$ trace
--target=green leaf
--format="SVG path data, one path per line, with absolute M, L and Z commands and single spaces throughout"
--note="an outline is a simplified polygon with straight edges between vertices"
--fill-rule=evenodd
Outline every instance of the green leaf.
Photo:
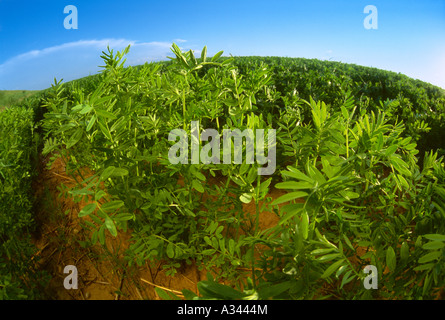
M 91 215 L 90 218 L 98 225 L 102 225 L 103 223 L 103 222 L 99 217 L 95 215 Z
M 239 104 L 238 100 L 234 99 L 230 99 L 228 98 L 221 101 L 227 106 L 230 107 L 237 107 Z
M 215 250 L 218 250 L 219 246 L 218 239 L 217 237 L 213 237 L 211 238 L 212 242 L 212 245 Z
M 177 246 L 175 246 L 175 257 L 180 258 L 183 254 L 183 249 L 182 251 L 181 247 Z
M 117 235 L 117 230 L 115 225 L 112 219 L 111 218 L 107 216 L 105 219 L 105 225 L 106 227 L 115 238 Z
M 134 214 L 126 213 L 119 213 L 114 216 L 114 220 L 117 221 L 128 221 L 135 218 L 135 216 Z
M 188 66 L 186 62 L 186 60 L 182 53 L 181 49 L 174 43 L 172 45 L 171 51 L 172 49 L 172 51 L 176 56 L 178 60 L 184 60 L 186 65 L 187 66 Z
M 336 278 L 339 279 L 340 275 L 346 270 L 348 269 L 348 265 L 342 265 L 337 271 L 335 275 Z
M 432 241 L 423 245 L 422 248 L 428 250 L 432 250 L 443 249 L 441 248 L 445 247 L 445 243 L 440 241 Z
M 116 131 L 124 127 L 129 121 L 130 120 L 126 117 L 128 116 L 123 116 L 118 119 L 118 120 L 113 123 L 110 129 L 110 132 Z M 143 118 L 143 116 L 140 116 L 140 118 Z
M 230 300 L 236 300 L 241 299 L 247 295 L 230 287 L 216 282 L 207 280 L 202 281 L 198 282 L 197 286 L 200 293 L 203 297 Z
M 430 291 L 431 282 L 432 280 L 431 273 L 428 273 L 425 278 L 423 285 L 422 295 L 425 295 L 428 291 L 429 289 Z
M 172 300 L 172 296 L 171 298 L 170 296 L 166 291 L 161 288 L 157 287 L 155 287 L 155 290 L 159 297 L 163 300 Z
M 426 254 L 420 258 L 419 257 L 418 263 L 424 263 L 432 261 L 438 258 L 442 255 L 442 252 L 440 251 L 433 251 L 435 252 L 431 252 L 427 254 Z
M 303 239 L 307 239 L 308 235 L 309 223 L 309 218 L 308 214 L 306 210 L 304 210 L 301 216 L 300 230 L 302 233 Z
M 103 246 L 105 243 L 105 225 L 103 225 L 99 228 L 98 233 L 98 237 L 99 241 Z
M 282 175 L 287 176 L 289 176 L 299 180 L 303 180 L 308 182 L 312 184 L 314 184 L 315 181 L 307 176 L 297 169 L 293 167 L 289 166 L 287 166 L 287 169 L 290 171 L 281 171 Z
M 352 272 L 352 270 L 350 270 L 343 276 L 340 288 L 343 288 L 344 284 L 345 285 L 354 279 L 354 276 L 350 276 Z
M 88 105 L 84 105 L 82 109 L 81 109 L 79 113 L 81 114 L 85 114 L 90 112 L 93 108 L 92 106 Z
M 192 64 L 192 67 L 197 65 L 197 63 L 196 59 L 192 50 L 191 49 L 188 51 L 188 55 Z
M 214 249 L 205 249 L 207 250 L 203 250 L 201 253 L 202 255 L 206 255 L 209 256 L 215 254 L 216 250 Z
M 398 149 L 398 145 L 391 145 L 391 146 L 387 148 L 385 152 L 385 156 L 387 156 L 387 157 L 393 154 L 394 154 L 394 152 Z
M 167 256 L 171 259 L 173 259 L 175 254 L 174 246 L 172 242 L 168 243 L 166 250 Z
M 408 165 L 401 159 L 397 157 L 393 156 L 390 159 L 390 161 L 394 168 L 402 174 L 404 174 L 407 176 L 411 176 L 411 172 L 408 169 Z
M 286 282 L 276 283 L 278 284 L 269 285 L 261 287 L 258 288 L 258 294 L 261 300 L 262 299 L 267 299 L 272 297 L 276 297 L 282 293 L 290 289 L 295 283 L 292 281 L 284 281 Z
M 75 113 L 80 111 L 81 110 L 86 106 L 88 106 L 83 104 L 79 104 L 71 108 L 71 112 Z
M 308 172 L 311 177 L 311 178 L 316 179 L 316 180 L 319 184 L 323 184 L 327 181 L 326 180 L 322 173 L 314 166 L 310 166 L 308 169 Z
M 297 214 L 302 210 L 303 210 L 303 206 L 304 205 L 300 204 L 302 206 L 294 206 L 289 209 L 288 210 L 286 214 L 281 218 L 279 224 L 281 225 L 289 219 L 293 217 Z
M 402 185 L 407 189 L 409 189 L 409 185 L 405 178 L 401 175 L 397 175 L 397 177 Z
M 201 52 L 201 56 L 202 62 L 206 62 L 207 51 L 207 47 L 205 45 L 203 49 Z
M 406 241 L 404 241 L 401 246 L 400 251 L 400 255 L 402 260 L 406 260 L 409 256 L 409 246 Z
M 210 225 L 206 228 L 206 231 L 209 233 L 214 233 L 218 226 L 218 222 L 214 221 L 212 221 Z
M 341 111 L 343 116 L 347 121 L 349 118 L 349 114 L 347 110 L 344 106 L 341 106 Z
M 322 157 L 321 160 L 323 166 L 323 170 L 330 180 L 335 174 L 335 172 L 333 168 L 330 164 L 330 162 L 326 157 Z
M 219 225 L 215 232 L 216 235 L 220 234 L 224 229 L 224 226 L 221 225 L 220 227 Z
M 220 237 L 218 241 L 219 243 L 219 245 L 220 251 L 224 253 L 225 255 L 226 251 L 225 240 L 221 235 L 221 239 Z
M 124 205 L 124 202 L 121 200 L 115 200 L 113 201 L 107 202 L 102 205 L 101 208 L 104 211 L 109 212 L 113 212 L 120 208 Z
M 91 130 L 92 127 L 96 121 L 96 115 L 93 115 L 90 120 L 86 129 L 87 132 Z
M 351 199 L 355 199 L 361 196 L 357 193 L 352 191 L 342 191 L 340 192 L 343 197 L 347 200 L 350 201 Z
M 281 182 L 276 184 L 275 187 L 279 189 L 309 189 L 313 187 L 313 184 L 306 181 L 299 182 L 293 181 L 287 181 L 285 182 Z
M 323 248 L 321 249 L 316 249 L 311 252 L 311 255 L 317 255 L 329 253 L 337 249 L 331 248 Z
M 327 245 L 333 248 L 338 249 L 337 246 L 328 240 L 325 235 L 321 235 L 321 234 L 318 229 L 319 228 L 315 228 L 315 232 L 317 236 L 318 239 Z
M 418 248 L 422 246 L 422 236 L 419 235 L 416 240 L 415 245 L 416 248 Z
M 378 138 L 377 140 L 376 151 L 380 151 L 382 149 L 383 145 L 383 136 L 382 132 L 379 132 Z
M 346 235 L 347 234 L 343 234 L 343 237 L 345 241 L 349 248 L 351 248 L 351 250 L 355 251 L 355 250 L 352 244 L 349 239 Z
M 260 184 L 260 192 L 263 193 L 267 193 L 268 189 L 269 186 L 272 180 L 272 178 L 270 178 L 264 181 Z
M 83 209 L 79 212 L 78 216 L 81 217 L 87 216 L 88 215 L 92 213 L 96 208 L 96 202 L 88 204 L 87 205 L 83 207 Z
M 206 178 L 204 174 L 203 174 L 199 171 L 195 171 L 192 173 L 196 176 L 195 177 L 202 181 L 206 181 Z
M 240 199 L 242 202 L 247 204 L 251 202 L 253 197 L 251 193 L 243 193 L 240 197 Z
M 392 247 L 388 247 L 386 254 L 386 263 L 390 271 L 394 271 L 396 267 L 396 257 L 394 249 Z
M 281 196 L 273 201 L 271 205 L 275 205 L 290 201 L 295 199 L 302 198 L 308 195 L 308 193 L 300 191 L 296 191 L 298 192 L 291 192 Z
M 412 137 L 406 137 L 408 138 L 404 138 L 400 143 L 401 146 L 404 146 L 409 144 L 412 139 Z
M 113 166 L 108 166 L 110 167 L 106 167 L 104 171 L 102 173 L 100 177 L 100 180 L 103 181 L 107 180 L 112 174 L 116 168 Z
M 66 148 L 68 149 L 75 145 L 82 137 L 83 133 L 83 130 L 80 126 L 72 135 L 69 140 L 67 144 L 66 143 Z
M 429 270 L 433 268 L 436 264 L 434 263 L 430 263 L 426 264 L 423 264 L 412 269 L 415 271 L 420 271 Z
M 315 260 L 322 262 L 324 261 L 325 262 L 330 261 L 341 256 L 341 253 L 334 253 L 330 254 L 327 254 L 319 257 Z
M 129 171 L 127 169 L 123 168 L 117 168 L 113 166 L 109 166 L 103 171 L 100 177 L 100 181 L 104 181 L 111 177 L 119 177 L 123 176 L 128 175 Z
M 345 261 L 346 260 L 342 259 L 330 265 L 325 271 L 322 275 L 322 276 L 320 277 L 324 279 L 328 277 L 342 265 Z
M 427 234 L 423 236 L 425 237 L 425 238 L 429 240 L 445 241 L 445 235 L 439 234 Z
M 212 57 L 211 61 L 214 62 L 218 60 L 221 55 L 222 55 L 224 51 L 220 51 Z
M 106 192 L 102 190 L 100 190 L 96 192 L 95 196 L 95 200 L 97 201 L 104 197 L 105 195 L 106 197 Z
M 235 249 L 235 241 L 231 238 L 230 240 L 229 238 L 228 244 L 228 248 L 230 255 L 234 255 Z
M 311 101 L 312 111 L 311 109 L 313 121 L 317 129 L 319 129 L 321 126 L 320 112 L 320 108 L 319 104 L 314 103 L 316 102 Z
M 182 292 L 182 293 L 184 296 L 186 300 L 193 300 L 197 297 L 196 293 L 195 293 L 192 291 L 187 289 L 183 289 Z
M 212 243 L 209 237 L 208 236 L 204 236 L 204 241 L 210 246 L 212 246 Z
M 91 186 L 88 186 L 84 188 L 79 190 L 70 190 L 69 193 L 73 195 L 88 195 L 95 194 L 90 189 Z
M 202 193 L 204 192 L 204 188 L 202 184 L 197 180 L 192 180 L 192 187 L 199 192 Z
M 97 115 L 102 117 L 104 118 L 111 119 L 113 120 L 117 118 L 117 116 L 116 116 L 112 113 L 102 109 L 97 109 L 95 110 Z
M 123 168 L 115 168 L 112 172 L 111 176 L 118 177 L 119 177 L 123 176 L 128 175 L 129 171 L 127 169 Z
M 112 139 L 111 135 L 109 131 L 102 123 L 98 121 L 99 127 L 102 132 L 108 140 L 112 140 Z
M 258 175 L 258 172 L 256 168 L 252 166 L 248 173 L 247 178 L 246 176 L 246 181 L 250 184 L 252 184 L 254 182 Z

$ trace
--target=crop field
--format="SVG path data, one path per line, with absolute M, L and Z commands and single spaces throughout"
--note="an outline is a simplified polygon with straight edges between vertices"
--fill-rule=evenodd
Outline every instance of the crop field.
M 19 104 L 22 100 L 27 98 L 38 92 L 39 91 L 27 90 L 0 90 L 0 110 L 2 110 L 6 107 L 8 107 L 14 104 Z
M 52 86 L 4 109 L 0 114 L 0 299 L 150 299 L 238 299 L 255 300 L 374 299 L 378 300 L 443 299 L 445 283 L 445 139 L 445 90 L 397 73 L 361 66 L 313 59 L 270 57 L 224 57 L 222 51 L 208 58 L 206 46 L 196 58 L 192 51 L 183 52 L 173 43 L 171 61 L 124 67 L 125 56 L 130 50 L 102 52 L 103 65 L 101 74 L 65 83 L 56 80 Z M 67 266 L 76 266 L 78 278 L 77 290 L 66 290 Z

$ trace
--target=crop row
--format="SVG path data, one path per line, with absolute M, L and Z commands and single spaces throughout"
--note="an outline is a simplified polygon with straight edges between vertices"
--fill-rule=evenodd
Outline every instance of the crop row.
M 34 229 L 33 212 L 33 200 L 31 186 L 36 156 L 36 147 L 34 131 L 34 116 L 32 108 L 7 108 L 0 113 L 0 243 L 0 299 L 18 299 L 25 298 L 30 299 L 39 296 L 39 289 L 43 279 L 30 261 L 37 250 L 31 243 L 31 233 Z

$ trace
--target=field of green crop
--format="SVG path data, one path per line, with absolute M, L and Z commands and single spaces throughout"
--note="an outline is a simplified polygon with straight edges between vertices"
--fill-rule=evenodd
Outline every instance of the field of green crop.
M 27 98 L 37 93 L 37 91 L 23 90 L 0 90 L 0 110 L 15 104 L 18 105 L 22 100 Z
M 186 288 L 179 293 L 156 288 L 160 298 L 211 299 L 435 299 L 442 296 L 445 283 L 445 201 L 444 134 L 445 94 L 443 89 L 392 72 L 336 62 L 274 57 L 223 57 L 222 52 L 207 58 L 205 47 L 198 58 L 191 51 L 183 52 L 173 43 L 171 61 L 124 68 L 127 48 L 121 52 L 103 52 L 104 67 L 100 75 L 67 83 L 57 82 L 50 88 L 1 113 L 0 156 L 0 298 L 38 298 L 37 291 L 44 297 L 46 276 L 39 276 L 26 257 L 37 257 L 27 236 L 33 223 L 32 193 L 29 189 L 35 164 L 43 155 L 62 162 L 75 185 L 63 191 L 79 206 L 78 216 L 91 236 L 86 245 L 106 245 L 107 239 L 131 230 L 130 246 L 125 252 L 126 267 L 143 266 L 148 262 L 161 261 L 168 275 L 174 276 L 183 265 L 193 265 L 212 272 L 198 283 L 196 293 Z M 272 175 L 258 175 L 262 163 L 246 161 L 247 141 L 241 145 L 243 163 L 204 162 L 206 155 L 223 159 L 223 148 L 214 149 L 202 138 L 194 141 L 193 122 L 199 121 L 199 130 L 212 129 L 221 134 L 226 130 L 266 130 L 266 142 L 275 128 L 277 144 L 265 147 L 265 155 L 276 150 L 276 168 Z M 168 153 L 177 141 L 170 141 L 168 134 L 179 129 L 201 147 L 201 161 L 173 164 Z M 370 264 L 377 270 L 378 289 L 368 289 L 369 275 L 363 271 Z M 27 269 L 26 276 L 14 267 L 17 263 Z M 265 228 L 264 217 L 274 222 Z M 231 141 L 232 155 L 237 151 Z M 29 281 L 37 277 L 42 281 Z

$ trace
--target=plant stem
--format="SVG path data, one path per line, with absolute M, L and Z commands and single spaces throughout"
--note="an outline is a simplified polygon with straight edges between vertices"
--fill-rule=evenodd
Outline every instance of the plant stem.
M 185 95 L 185 90 L 183 90 L 182 95 L 183 114 L 183 129 L 186 130 L 186 112 Z
M 255 203 L 255 219 L 254 236 L 256 237 L 259 227 L 259 196 L 260 184 L 261 180 L 260 179 L 260 175 L 257 175 L 257 184 L 255 192 L 256 192 Z M 255 240 L 252 245 L 252 255 L 251 259 L 252 277 L 254 289 L 256 288 L 255 271 L 255 259 L 254 255 L 255 247 Z

